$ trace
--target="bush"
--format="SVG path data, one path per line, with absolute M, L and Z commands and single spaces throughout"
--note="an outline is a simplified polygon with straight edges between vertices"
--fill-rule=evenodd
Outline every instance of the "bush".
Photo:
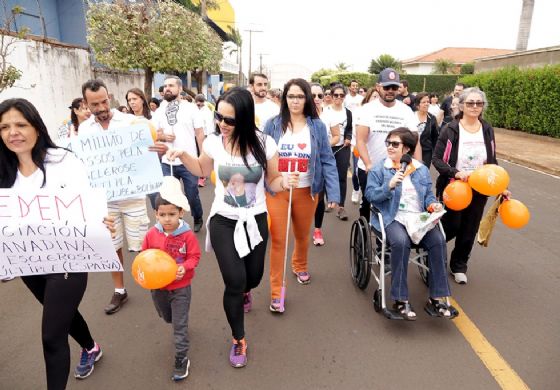
M 489 104 L 485 117 L 493 126 L 525 131 L 531 133 L 556 137 L 560 139 L 560 65 L 555 65 L 542 68 L 521 70 L 516 67 L 506 68 L 490 72 L 486 72 L 462 77 L 460 81 L 469 86 L 478 86 L 486 93 Z
M 320 77 L 320 84 L 324 87 L 328 87 L 330 83 L 335 82 L 339 82 L 346 86 L 349 86 L 350 81 L 354 79 L 358 81 L 361 87 L 369 88 L 375 84 L 378 76 L 363 72 L 338 72 L 333 74 Z
M 408 90 L 411 92 L 420 92 L 424 91 L 430 93 L 434 92 L 440 97 L 440 101 L 443 96 L 452 92 L 459 76 L 457 75 L 416 75 L 408 74 L 406 75 L 401 75 L 401 79 L 406 79 L 409 84 Z
M 470 74 L 474 74 L 474 63 L 470 62 L 472 63 L 466 63 L 460 66 L 460 74 L 463 75 Z

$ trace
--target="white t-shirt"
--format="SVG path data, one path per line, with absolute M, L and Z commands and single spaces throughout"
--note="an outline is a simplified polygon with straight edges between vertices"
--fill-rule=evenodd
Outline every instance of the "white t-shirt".
M 301 171 L 302 164 L 308 165 L 309 160 L 311 156 L 311 140 L 309 127 L 306 124 L 303 129 L 293 135 L 291 129 L 287 129 L 285 133 L 281 137 L 278 144 L 279 162 L 279 169 L 285 177 L 288 175 L 287 171 L 288 165 L 284 166 L 283 162 L 287 159 L 297 159 L 298 163 L 298 171 Z M 312 183 L 312 179 L 309 172 L 309 169 L 305 169 L 305 172 L 300 173 L 299 178 L 299 182 L 297 188 L 303 188 L 310 187 Z M 290 170 L 294 171 L 296 167 L 290 164 Z
M 350 110 L 352 112 L 354 112 L 354 109 L 360 106 L 362 101 L 364 98 L 361 94 L 357 94 L 354 96 L 350 95 L 352 94 L 347 94 L 345 97 L 344 102 L 344 106 Z
M 279 114 L 279 106 L 267 99 L 262 103 L 255 103 L 255 122 L 257 127 L 261 130 L 263 130 L 266 123 L 269 119 Z
M 339 140 L 334 146 L 339 146 L 343 145 L 344 141 L 344 133 L 347 123 L 347 118 L 346 111 L 343 106 L 342 110 L 338 111 L 333 108 L 330 109 L 327 116 L 329 133 L 331 133 L 331 127 L 338 126 L 340 135 Z
M 441 108 L 436 104 L 430 104 L 428 110 L 428 112 L 435 116 L 437 118 L 440 112 L 441 112 Z
M 108 130 L 112 130 L 129 126 L 139 119 L 133 115 L 127 113 L 123 113 L 115 109 L 111 109 L 112 117 L 109 123 Z M 80 124 L 79 131 L 80 134 L 85 134 L 89 135 L 94 134 L 99 131 L 104 131 L 105 129 L 95 120 L 95 116 L 93 115 L 85 121 Z
M 82 162 L 73 153 L 63 149 L 57 148 L 49 148 L 46 155 L 44 165 L 47 179 L 44 188 L 48 189 L 75 188 L 89 188 L 90 186 L 86 170 Z M 29 176 L 25 176 L 18 170 L 16 178 L 12 188 L 34 190 L 42 187 L 44 175 L 39 168 Z
M 326 106 L 328 107 L 324 107 L 319 117 L 325 126 L 326 127 L 327 135 L 330 143 L 332 136 L 332 135 L 329 124 L 329 116 L 331 108 L 330 106 Z
M 486 163 L 487 159 L 487 153 L 483 135 L 482 126 L 480 128 L 476 133 L 471 133 L 465 130 L 461 124 L 459 124 L 459 140 L 458 155 L 456 167 L 458 170 L 472 172 Z
M 204 134 L 207 136 L 215 131 L 214 113 L 213 112 L 208 106 L 204 105 L 203 107 L 199 109 L 199 112 L 201 116 L 201 118 L 203 122 L 203 126 Z
M 195 129 L 203 128 L 204 124 L 202 117 L 196 105 L 190 103 L 182 100 L 175 100 L 164 106 L 159 108 L 154 114 L 153 119 L 157 127 L 163 129 L 164 134 L 174 134 L 176 138 L 173 142 L 166 142 L 167 146 L 171 149 L 177 149 L 184 150 L 190 155 L 197 158 L 197 150 L 195 133 Z M 161 162 L 175 166 L 182 165 L 179 159 L 176 159 L 171 163 L 166 156 L 163 156 Z
M 389 107 L 385 106 L 377 99 L 364 105 L 357 113 L 356 124 L 369 127 L 367 144 L 367 148 L 370 160 L 375 165 L 379 161 L 387 157 L 385 141 L 389 132 L 399 127 L 406 127 L 416 133 L 418 121 L 411 109 L 403 103 L 397 100 L 393 106 Z M 358 167 L 363 170 L 367 169 L 361 158 L 358 163 Z

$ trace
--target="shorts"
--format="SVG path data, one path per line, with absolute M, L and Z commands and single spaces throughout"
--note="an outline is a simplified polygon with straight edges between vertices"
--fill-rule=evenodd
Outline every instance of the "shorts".
M 124 234 L 125 232 L 129 251 L 140 251 L 143 240 L 149 228 L 149 219 L 147 213 L 146 201 L 145 198 L 134 198 L 111 202 L 107 202 L 108 210 L 110 216 L 115 218 L 115 226 L 116 232 L 112 242 L 116 251 L 123 247 Z

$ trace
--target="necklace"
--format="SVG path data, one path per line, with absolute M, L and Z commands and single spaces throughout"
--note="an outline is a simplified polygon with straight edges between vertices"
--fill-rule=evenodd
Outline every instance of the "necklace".
M 477 120 L 475 123 L 471 124 L 467 124 L 462 118 L 460 122 L 460 123 L 465 130 L 470 133 L 475 133 L 480 130 L 481 125 L 479 121 Z

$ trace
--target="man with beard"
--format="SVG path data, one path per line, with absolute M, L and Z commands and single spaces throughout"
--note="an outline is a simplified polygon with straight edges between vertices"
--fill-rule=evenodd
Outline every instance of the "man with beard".
M 123 261 L 122 249 L 125 231 L 129 251 L 139 252 L 145 235 L 149 226 L 149 220 L 144 196 L 108 202 L 109 215 L 115 218 L 116 235 L 113 239 L 113 244 L 122 265 Z M 80 134 L 89 134 L 126 127 L 131 125 L 136 119 L 133 115 L 123 113 L 115 109 L 110 109 L 111 101 L 106 85 L 100 80 L 90 80 L 82 85 L 82 91 L 84 102 L 91 111 L 92 116 L 80 125 Z M 115 290 L 109 305 L 105 307 L 105 314 L 112 314 L 118 311 L 128 299 L 128 295 L 124 285 L 123 272 L 111 272 Z
M 268 79 L 266 75 L 259 73 L 254 73 L 250 75 L 249 83 L 255 105 L 255 121 L 258 128 L 262 130 L 269 119 L 279 114 L 279 107 L 267 98 L 268 88 Z
M 158 129 L 162 129 L 163 133 L 160 137 L 170 149 L 179 149 L 187 151 L 193 157 L 198 158 L 198 150 L 202 150 L 202 143 L 204 139 L 204 123 L 196 105 L 192 104 L 181 98 L 182 82 L 178 76 L 168 76 L 164 82 L 164 100 L 168 103 L 159 108 L 154 115 L 153 119 Z M 198 177 L 192 175 L 178 159 L 170 161 L 166 156 L 162 156 L 162 168 L 164 176 L 172 175 L 183 182 L 184 191 L 189 203 L 194 222 L 193 227 L 194 232 L 199 232 L 203 224 L 203 211 L 198 188 Z
M 376 88 L 380 97 L 363 106 L 358 112 L 356 122 L 357 145 L 360 156 L 358 164 L 358 177 L 361 189 L 364 195 L 367 182 L 367 175 L 370 169 L 378 162 L 387 157 L 385 141 L 389 132 L 399 127 L 406 127 L 417 133 L 417 121 L 411 109 L 400 101 L 396 100 L 397 92 L 400 86 L 399 75 L 393 68 L 387 68 L 379 73 Z M 370 204 L 363 196 L 360 208 L 360 215 L 365 217 L 369 222 L 370 214 Z M 418 144 L 413 157 L 418 161 L 422 161 L 421 148 Z

